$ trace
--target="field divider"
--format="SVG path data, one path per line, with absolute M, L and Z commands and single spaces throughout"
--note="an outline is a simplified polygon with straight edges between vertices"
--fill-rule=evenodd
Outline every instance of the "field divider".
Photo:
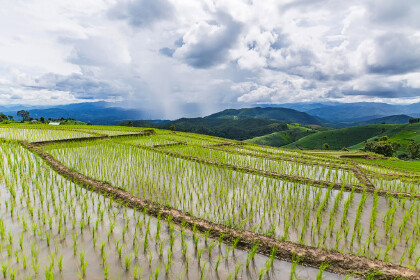
M 173 146 L 182 145 L 186 145 L 186 143 L 182 141 L 180 141 L 178 142 L 166 144 L 162 144 L 152 145 L 151 147 L 155 148 L 164 147 Z
M 164 154 L 174 157 L 192 161 L 215 166 L 222 167 L 245 173 L 260 175 L 268 177 L 275 178 L 292 182 L 296 182 L 313 185 L 313 187 L 328 188 L 349 192 L 353 191 L 359 193 L 363 193 L 364 191 L 371 194 L 376 193 L 380 196 L 390 196 L 399 198 L 420 199 L 420 194 L 403 193 L 386 190 L 384 190 L 358 185 L 349 185 L 324 181 L 315 180 L 307 178 L 272 172 L 256 169 L 211 161 L 196 157 L 182 154 L 170 151 L 160 150 L 161 149 L 140 145 L 134 145 L 140 148 L 145 149 Z
M 393 179 L 398 179 L 402 181 L 420 183 L 420 175 L 414 174 L 406 174 L 386 173 L 381 173 L 369 170 L 363 167 L 359 167 L 361 166 L 358 167 L 370 176 L 380 178 L 382 177 L 388 179 L 392 180 Z
M 384 169 L 393 170 L 396 172 L 400 172 L 402 174 L 394 173 L 384 173 L 372 171 L 369 171 L 378 174 L 385 174 L 383 175 L 389 174 L 401 176 L 420 177 L 420 172 L 411 171 L 411 172 L 407 170 L 395 167 L 386 166 L 376 163 L 369 161 L 371 162 L 366 162 L 356 161 L 352 159 L 350 159 L 351 162 L 357 164 L 362 164 L 373 166 Z
M 240 144 L 229 142 L 224 142 L 220 143 L 212 144 L 204 146 L 206 148 L 216 147 L 223 146 L 233 146 L 238 145 Z
M 269 256 L 274 248 L 276 248 L 276 258 L 287 261 L 292 262 L 295 257 L 300 257 L 300 264 L 318 268 L 324 263 L 329 262 L 330 266 L 325 270 L 335 273 L 342 274 L 352 274 L 357 277 L 364 277 L 373 272 L 379 272 L 378 279 L 392 279 L 396 278 L 413 279 L 420 279 L 420 272 L 409 268 L 379 260 L 309 246 L 286 241 L 281 241 L 271 237 L 245 230 L 229 227 L 202 219 L 194 217 L 189 214 L 173 208 L 142 198 L 134 196 L 128 192 L 113 186 L 108 183 L 96 180 L 73 170 L 63 164 L 47 153 L 43 151 L 37 146 L 27 142 L 21 141 L 21 145 L 44 160 L 51 168 L 64 177 L 90 190 L 115 199 L 129 207 L 142 210 L 146 209 L 147 213 L 154 216 L 160 216 L 166 218 L 170 216 L 175 223 L 187 225 L 191 228 L 195 227 L 200 231 L 204 233 L 208 231 L 213 238 L 218 238 L 229 244 L 232 244 L 239 239 L 238 248 L 249 250 L 254 244 L 259 243 L 257 252 Z
M 355 164 L 354 166 L 350 167 L 350 169 L 359 181 L 366 185 L 366 187 L 375 189 L 375 188 L 374 184 L 370 181 L 367 175 Z
M 155 132 L 154 130 L 150 129 L 151 130 L 147 130 L 141 131 L 137 133 L 126 134 L 107 136 L 109 135 L 104 135 L 91 137 L 87 137 L 73 138 L 54 140 L 41 141 L 31 142 L 32 145 L 36 146 L 40 146 L 52 144 L 56 144 L 68 142 L 76 142 L 91 141 L 105 139 L 119 138 L 123 138 L 133 136 L 148 136 L 156 133 Z

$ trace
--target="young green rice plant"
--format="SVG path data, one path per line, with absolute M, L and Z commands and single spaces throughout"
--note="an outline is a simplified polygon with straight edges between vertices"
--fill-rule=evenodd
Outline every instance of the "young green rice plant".
M 20 259 L 20 256 L 19 251 L 15 251 L 15 255 L 16 263 L 19 263 Z
M 86 275 L 86 271 L 88 263 L 88 262 L 85 258 L 85 254 L 83 250 L 82 252 L 80 252 L 79 256 L 81 272 L 83 277 L 87 276 Z
M 149 267 L 151 267 L 152 262 L 153 258 L 153 254 L 154 253 L 150 252 L 149 251 L 148 260 Z
M 27 266 L 27 261 L 25 253 L 24 255 L 23 253 L 21 257 L 23 269 L 26 270 Z
M 157 280 L 159 276 L 160 270 L 160 265 L 159 263 L 155 270 L 154 275 L 154 279 Z
M 126 254 L 125 257 L 125 263 L 124 261 L 125 266 L 125 270 L 128 271 L 130 270 L 131 263 L 132 259 L 131 255 Z
M 50 240 L 51 236 L 49 231 L 48 230 L 45 234 L 46 241 L 48 248 L 50 245 Z
M 205 269 L 207 264 L 206 262 L 201 266 L 200 273 L 200 280 L 203 280 L 205 277 Z
M 14 280 L 16 277 L 16 268 L 14 267 L 13 266 L 10 270 L 9 276 L 11 280 Z
M 109 264 L 105 262 L 103 265 L 104 279 L 107 279 L 105 280 L 109 279 Z
M 258 280 L 262 280 L 263 279 L 265 274 L 266 274 L 266 270 L 265 267 L 261 267 L 261 269 L 259 271 Z
M 75 256 L 77 253 L 78 244 L 77 243 L 77 236 L 76 234 L 72 234 L 73 242 L 73 255 Z
M 1 264 L 2 274 L 3 272 L 3 278 L 6 278 L 7 276 L 8 269 L 9 263 L 3 262 Z
M 223 256 L 219 253 L 216 261 L 215 270 L 217 271 L 222 257 Z
M 299 278 L 297 276 L 297 268 L 300 261 L 300 257 L 296 256 L 293 256 L 292 266 L 291 267 L 290 274 L 290 278 L 289 278 L 290 280 Z
M 200 248 L 198 252 L 198 262 L 200 265 L 200 263 L 204 249 L 205 248 Z
M 122 247 L 124 246 L 120 245 L 122 246 L 119 246 L 117 250 L 118 250 L 118 256 L 120 260 L 122 257 Z
M 39 268 L 39 263 L 37 258 L 32 258 L 31 262 L 31 266 L 34 272 L 34 274 L 38 274 Z
M 330 266 L 331 264 L 328 262 L 323 262 L 319 268 L 318 275 L 317 273 L 316 280 L 323 280 L 324 278 L 323 279 L 323 274 L 324 270 Z
M 63 268 L 63 254 L 61 254 L 58 259 L 58 263 L 57 261 L 59 271 L 62 272 Z
M 136 280 L 141 278 L 142 272 L 143 271 L 142 268 L 136 265 L 137 266 L 134 266 L 132 274 L 134 279 Z
M 45 271 L 45 279 L 48 280 L 53 280 L 54 278 L 54 270 L 52 266 L 48 266 Z
M 258 241 L 257 243 L 253 244 L 250 250 L 249 250 L 246 262 L 246 268 L 248 268 L 250 263 L 254 258 L 259 246 L 259 245 Z

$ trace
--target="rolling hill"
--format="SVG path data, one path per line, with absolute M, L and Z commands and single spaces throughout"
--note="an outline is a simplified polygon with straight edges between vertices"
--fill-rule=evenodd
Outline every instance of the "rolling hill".
M 306 126 L 302 126 L 298 124 L 287 124 L 288 128 L 287 130 L 276 132 L 266 135 L 255 137 L 251 139 L 245 140 L 245 142 L 250 143 L 278 147 L 284 146 L 294 142 L 301 138 L 306 136 L 317 132 L 319 130 Z
M 266 119 L 279 121 L 284 122 L 293 123 L 297 123 L 305 125 L 313 124 L 318 125 L 322 125 L 322 123 L 319 119 L 308 114 L 303 112 L 298 111 L 293 109 L 283 108 L 268 107 L 264 108 L 258 107 L 253 108 L 233 109 L 227 109 L 223 111 L 210 115 L 204 118 L 211 119 L 221 119 L 236 120 L 253 118 L 260 119 Z
M 287 130 L 288 128 L 286 124 L 275 120 L 259 119 L 242 119 L 238 120 L 219 118 L 184 118 L 177 120 L 162 124 L 153 123 L 141 121 L 133 121 L 133 126 L 140 127 L 151 127 L 165 129 L 169 129 L 173 126 L 175 126 L 177 131 L 190 132 L 204 134 L 238 140 L 243 140 L 263 135 L 270 134 L 274 132 Z M 128 125 L 128 121 L 120 122 L 120 125 Z
M 402 114 L 400 115 L 394 115 L 380 118 L 370 119 L 372 120 L 362 121 L 355 124 L 359 125 L 380 124 L 407 124 L 412 117 L 407 115 Z
M 132 121 L 133 126 L 142 127 L 153 127 L 165 129 L 170 129 L 171 126 L 175 126 L 178 131 L 198 133 L 238 140 L 244 140 L 274 133 L 288 131 L 289 127 L 285 123 L 297 123 L 307 125 L 321 126 L 322 124 L 320 120 L 307 114 L 292 109 L 282 108 L 267 108 L 255 107 L 257 108 L 233 109 L 229 109 L 201 118 L 183 118 L 162 124 L 153 124 L 143 121 Z M 300 131 L 313 130 L 308 128 L 303 128 L 289 132 L 288 140 L 282 145 L 298 140 L 297 136 L 302 137 L 310 133 Z M 119 125 L 128 125 L 128 121 L 123 121 Z
M 364 145 L 364 141 L 368 141 L 385 135 L 389 137 L 389 141 L 398 142 L 402 144 L 400 150 L 405 150 L 405 148 L 410 141 L 420 141 L 420 123 L 416 123 L 414 124 L 379 124 L 359 126 L 333 130 L 319 132 L 302 138 L 291 144 L 284 146 L 284 148 L 294 149 L 299 148 L 304 150 L 315 149 L 322 149 L 324 143 L 328 143 L 331 150 L 338 150 L 344 147 L 354 150 L 362 149 Z

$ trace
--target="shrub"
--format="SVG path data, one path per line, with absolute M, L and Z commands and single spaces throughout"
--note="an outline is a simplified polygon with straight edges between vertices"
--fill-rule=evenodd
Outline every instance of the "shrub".
M 393 148 L 396 146 L 395 144 L 384 141 L 378 141 L 376 142 L 369 142 L 365 144 L 365 146 L 364 150 L 367 151 L 383 155 L 385 156 L 390 157 L 393 155 L 396 150 Z
M 420 155 L 420 143 L 413 141 L 408 145 L 406 150 L 410 157 L 410 158 L 414 159 L 419 157 Z
M 402 160 L 406 160 L 410 158 L 409 157 L 407 153 L 403 153 L 399 155 L 398 154 L 398 158 Z

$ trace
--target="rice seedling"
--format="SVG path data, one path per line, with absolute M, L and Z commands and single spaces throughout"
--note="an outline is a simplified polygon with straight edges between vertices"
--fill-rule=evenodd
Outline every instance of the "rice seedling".
M 419 261 L 419 201 L 383 196 L 327 187 L 321 188 L 303 182 L 286 181 L 248 172 L 240 172 L 211 164 L 203 164 L 187 159 L 176 158 L 161 152 L 171 151 L 184 155 L 247 168 L 334 183 L 359 184 L 358 179 L 347 169 L 329 165 L 325 159 L 301 153 L 254 147 L 227 147 L 232 153 L 205 147 L 221 141 L 206 137 L 178 134 L 187 139 L 187 145 L 146 149 L 125 141 L 114 142 L 107 140 L 85 143 L 71 142 L 45 147 L 46 151 L 73 169 L 99 180 L 106 181 L 134 195 L 187 212 L 191 215 L 234 228 L 249 230 L 277 239 L 353 253 L 416 267 Z M 210 237 L 210 231 L 200 233 L 196 227 L 189 230 L 172 222 L 170 216 L 165 220 L 160 216 L 153 218 L 147 214 L 147 209 L 142 212 L 128 208 L 112 198 L 93 193 L 65 179 L 53 171 L 34 155 L 13 142 L 0 142 L 0 237 L 6 260 L 22 264 L 16 271 L 16 279 L 25 278 L 26 256 L 32 256 L 32 274 L 37 275 L 41 267 L 45 267 L 45 277 L 54 270 L 53 255 L 61 275 L 79 275 L 86 278 L 103 277 L 107 279 L 130 271 L 134 279 L 142 277 L 161 278 L 161 267 L 169 279 L 176 278 L 175 273 L 193 278 L 214 278 L 216 274 L 254 279 L 277 273 L 275 251 L 268 257 L 258 255 L 258 242 L 247 252 L 237 249 L 240 239 L 232 240 L 232 245 L 226 245 L 224 236 L 215 240 Z M 298 277 L 301 269 L 296 259 L 290 266 L 290 277 Z M 395 184 L 395 190 L 416 190 L 403 182 Z M 180 140 L 175 135 L 158 134 L 165 141 Z M 323 275 L 324 265 L 318 270 L 310 270 L 312 276 Z M 279 157 L 260 157 L 266 150 Z M 243 151 L 249 148 L 255 154 L 245 156 Z M 302 158 L 292 164 L 291 157 Z M 46 241 L 42 247 L 37 245 L 41 239 Z M 131 136 L 133 141 L 142 137 Z M 103 271 L 101 275 L 94 275 L 98 271 Z M 280 155 L 288 160 L 279 160 Z

